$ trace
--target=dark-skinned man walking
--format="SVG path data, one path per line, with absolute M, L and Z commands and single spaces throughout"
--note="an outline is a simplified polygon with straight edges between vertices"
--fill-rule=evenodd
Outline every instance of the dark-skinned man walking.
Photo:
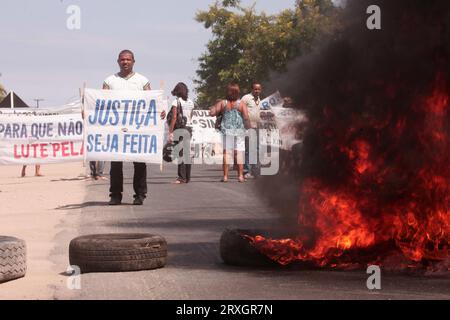
M 259 154 L 259 147 L 260 139 L 258 129 L 261 121 L 260 114 L 261 110 L 260 105 L 261 101 L 262 85 L 256 81 L 252 85 L 252 92 L 242 97 L 241 103 L 247 107 L 249 114 L 251 125 L 251 130 L 255 130 L 257 141 L 257 150 L 250 150 L 250 142 L 248 136 L 246 139 L 246 143 L 245 166 L 244 171 L 246 179 L 250 179 L 258 177 L 260 173 Z M 258 159 L 256 163 L 250 163 L 250 152 L 256 152 L 255 159 Z

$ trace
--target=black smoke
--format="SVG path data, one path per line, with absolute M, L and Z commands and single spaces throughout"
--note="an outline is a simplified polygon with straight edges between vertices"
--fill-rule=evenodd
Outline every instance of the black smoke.
M 304 142 L 298 157 L 302 160 L 277 177 L 265 178 L 260 185 L 263 193 L 279 211 L 290 214 L 298 213 L 299 184 L 306 179 L 314 178 L 331 187 L 351 186 L 354 178 L 354 161 L 342 150 L 342 146 L 350 146 L 361 138 L 372 146 L 372 153 L 383 159 L 383 165 L 389 168 L 381 184 L 370 178 L 359 182 L 362 193 L 374 195 L 377 205 L 385 206 L 414 196 L 416 183 L 412 182 L 426 163 L 436 163 L 435 154 L 441 155 L 442 176 L 446 177 L 446 183 L 450 185 L 450 144 L 426 143 L 427 136 L 423 132 L 427 125 L 427 110 L 416 106 L 435 89 L 438 74 L 444 81 L 445 91 L 450 92 L 450 1 L 446 0 L 370 0 L 349 0 L 338 19 L 341 26 L 331 39 L 320 39 L 314 52 L 292 62 L 285 74 L 274 76 L 267 89 L 278 88 L 284 96 L 293 97 L 294 105 L 307 115 L 309 123 L 304 135 Z M 381 30 L 369 30 L 366 25 L 369 15 L 365 12 L 370 5 L 378 5 L 381 10 Z M 445 123 L 447 142 L 450 135 L 450 118 L 448 110 Z M 426 206 L 433 206 L 435 198 L 428 196 L 424 201 Z M 401 125 L 401 134 L 395 135 Z M 280 192 L 281 186 L 285 192 Z

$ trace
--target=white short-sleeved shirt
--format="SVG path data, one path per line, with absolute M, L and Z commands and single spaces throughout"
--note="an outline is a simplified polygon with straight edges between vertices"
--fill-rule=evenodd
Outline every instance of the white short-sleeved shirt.
M 183 98 L 178 98 L 174 100 L 171 106 L 173 107 L 177 107 L 178 105 L 178 101 L 180 101 L 184 116 L 186 116 L 188 120 L 188 124 L 191 122 L 192 118 L 192 112 L 194 108 L 194 104 L 192 100 L 189 99 L 185 100 L 181 99 Z
M 111 90 L 122 90 L 141 91 L 149 84 L 149 80 L 144 76 L 138 73 L 134 73 L 126 78 L 121 77 L 117 74 L 108 77 L 104 82 L 109 88 Z
M 253 128 L 257 128 L 259 123 L 261 122 L 260 113 L 260 103 L 261 101 L 259 97 L 256 100 L 252 93 L 246 95 L 240 100 L 242 101 L 246 104 L 249 112 L 250 121 Z

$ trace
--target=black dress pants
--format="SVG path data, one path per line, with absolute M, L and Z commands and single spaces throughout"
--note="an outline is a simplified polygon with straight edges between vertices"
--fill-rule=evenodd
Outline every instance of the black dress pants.
M 184 160 L 178 165 L 178 179 L 186 183 L 188 183 L 191 181 L 191 177 L 192 165 L 189 160 L 189 163 L 185 163 Z M 181 151 L 179 155 L 182 160 L 184 157 L 184 150 L 182 151 Z M 189 149 L 185 150 L 190 156 L 190 140 L 189 143 Z M 179 142 L 179 143 L 183 143 L 183 137 L 180 137 Z M 187 135 L 191 138 L 190 132 L 185 134 Z
M 123 162 L 111 162 L 110 180 L 110 196 L 113 197 L 122 199 L 123 187 Z M 134 163 L 134 175 L 133 184 L 135 195 L 134 197 L 141 197 L 146 198 L 147 192 L 147 167 L 146 163 Z

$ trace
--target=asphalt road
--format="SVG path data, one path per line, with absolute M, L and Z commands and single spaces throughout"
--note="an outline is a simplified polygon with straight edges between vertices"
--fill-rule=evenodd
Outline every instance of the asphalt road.
M 291 300 L 312 299 L 450 299 L 450 278 L 430 278 L 382 274 L 382 290 L 373 292 L 368 290 L 366 284 L 368 276 L 365 272 L 342 272 L 241 268 L 223 265 L 219 252 L 219 240 L 223 231 L 227 228 L 253 229 L 273 227 L 282 227 L 278 217 L 256 193 L 254 182 L 240 184 L 234 181 L 227 184 L 220 183 L 221 171 L 219 167 L 194 167 L 192 184 L 178 186 L 171 184 L 175 177 L 175 167 L 169 166 L 162 174 L 157 166 L 149 167 L 149 197 L 143 207 L 132 206 L 132 169 L 128 166 L 126 170 L 124 205 L 119 207 L 107 207 L 109 182 L 87 183 L 86 197 L 83 203 L 67 205 L 64 209 L 75 212 L 65 217 L 61 226 L 63 231 L 56 238 L 57 247 L 52 254 L 53 261 L 64 272 L 68 264 L 67 247 L 71 238 L 85 234 L 142 232 L 163 235 L 169 243 L 169 258 L 167 267 L 159 270 L 129 273 L 89 274 L 81 276 L 81 290 L 69 290 L 63 286 L 55 288 L 54 299 L 181 299 L 194 300 L 217 299 L 266 299 L 270 300 L 285 299 Z

